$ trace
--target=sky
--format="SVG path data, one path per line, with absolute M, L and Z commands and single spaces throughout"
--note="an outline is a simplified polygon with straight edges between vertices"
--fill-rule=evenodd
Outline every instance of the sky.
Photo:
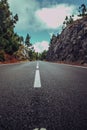
M 77 19 L 78 9 L 80 5 L 84 3 L 86 6 L 87 8 L 87 0 L 8 0 L 10 7 L 10 9 L 15 16 L 16 12 L 18 14 L 19 20 L 16 25 L 15 30 L 20 36 L 26 37 L 26 36 L 28 32 L 31 37 L 31 43 L 32 43 L 34 47 L 36 52 L 42 52 L 43 50 L 47 50 L 49 46 L 50 39 L 54 33 L 56 36 L 56 34 L 61 33 L 62 26 L 66 16 L 70 16 L 70 15 L 74 14 L 74 19 Z

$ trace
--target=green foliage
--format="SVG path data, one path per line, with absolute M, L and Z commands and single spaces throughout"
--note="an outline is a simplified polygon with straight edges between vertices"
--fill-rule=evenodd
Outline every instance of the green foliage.
M 5 53 L 2 49 L 0 52 L 0 61 L 5 61 Z
M 38 59 L 38 53 L 35 52 L 34 48 L 31 43 L 30 40 L 31 37 L 30 37 L 28 33 L 25 40 L 25 45 L 26 45 L 29 51 L 28 52 L 29 57 L 30 61 L 33 61 Z
M 17 13 L 14 17 L 10 11 L 8 1 L 6 0 L 1 0 L 0 3 L 0 49 L 4 50 L 5 52 L 9 54 L 13 54 L 14 52 L 18 50 L 19 46 L 19 37 L 18 35 L 14 33 L 14 29 L 15 25 L 18 20 L 18 16 Z
M 34 50 L 30 50 L 29 52 L 29 56 L 31 61 L 38 60 L 38 52 L 37 54 Z
M 20 36 L 20 43 L 24 44 L 24 37 L 22 36 Z
M 79 8 L 79 15 L 77 16 L 82 16 L 83 17 L 87 15 L 87 9 L 85 4 L 82 4 Z
M 46 60 L 47 52 L 45 49 L 43 52 L 39 54 L 39 60 Z
M 25 40 L 25 46 L 26 44 L 28 48 L 29 47 L 31 46 L 30 39 L 31 38 L 28 33 Z
M 69 17 L 67 15 L 64 22 L 63 21 L 63 26 L 66 26 L 73 23 L 74 20 L 73 19 L 74 15 L 73 15 Z

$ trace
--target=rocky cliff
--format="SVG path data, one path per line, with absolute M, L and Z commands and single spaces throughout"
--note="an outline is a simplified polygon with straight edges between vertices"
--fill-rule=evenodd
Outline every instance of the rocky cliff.
M 29 49 L 26 47 L 22 45 L 18 48 L 20 49 L 14 53 L 15 58 L 20 61 L 27 60 L 29 60 L 30 59 L 29 54 Z
M 47 54 L 47 60 L 50 61 L 56 61 L 73 62 L 77 62 L 83 64 L 83 63 L 87 63 L 87 17 L 84 17 L 84 18 L 74 21 L 73 23 L 69 25 L 62 31 L 60 35 L 56 36 L 54 34 L 50 42 L 50 46 Z

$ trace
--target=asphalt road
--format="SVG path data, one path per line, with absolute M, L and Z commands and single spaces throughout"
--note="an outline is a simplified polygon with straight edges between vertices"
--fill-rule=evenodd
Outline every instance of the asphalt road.
M 0 65 L 0 130 L 87 130 L 87 68 L 83 68 L 79 67 L 71 66 L 60 64 L 44 62 L 39 61 L 38 64 L 38 68 L 37 66 L 37 62 L 35 62 L 7 65 Z M 39 82 L 41 86 L 37 87 L 34 86 L 35 82 L 35 80 L 39 79 L 41 81 Z M 38 69 L 40 76 L 40 77 L 35 78 L 35 74 Z

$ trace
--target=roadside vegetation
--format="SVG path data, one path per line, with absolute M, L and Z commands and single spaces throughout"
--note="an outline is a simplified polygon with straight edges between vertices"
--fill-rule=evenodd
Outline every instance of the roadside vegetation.
M 43 61 L 46 60 L 47 52 L 45 49 L 43 52 L 38 54 L 38 59 Z
M 11 55 L 16 51 L 17 51 L 20 45 L 20 37 L 14 32 L 15 24 L 16 24 L 18 20 L 18 16 L 16 13 L 14 17 L 12 13 L 9 9 L 9 5 L 7 1 L 8 0 L 1 0 L 0 3 L 0 61 L 4 61 L 5 59 L 5 53 L 7 53 Z
M 31 42 L 30 43 L 30 38 L 31 38 L 28 32 L 27 34 L 25 40 L 23 36 L 19 36 L 14 30 L 17 22 L 18 22 L 19 18 L 18 19 L 18 14 L 15 14 L 13 17 L 12 11 L 11 13 L 10 8 L 7 0 L 0 0 L 0 62 L 3 62 L 7 60 L 8 61 L 12 59 L 13 58 L 14 60 L 14 58 L 19 61 L 20 60 L 34 60 L 38 59 L 38 55 L 35 51 Z

